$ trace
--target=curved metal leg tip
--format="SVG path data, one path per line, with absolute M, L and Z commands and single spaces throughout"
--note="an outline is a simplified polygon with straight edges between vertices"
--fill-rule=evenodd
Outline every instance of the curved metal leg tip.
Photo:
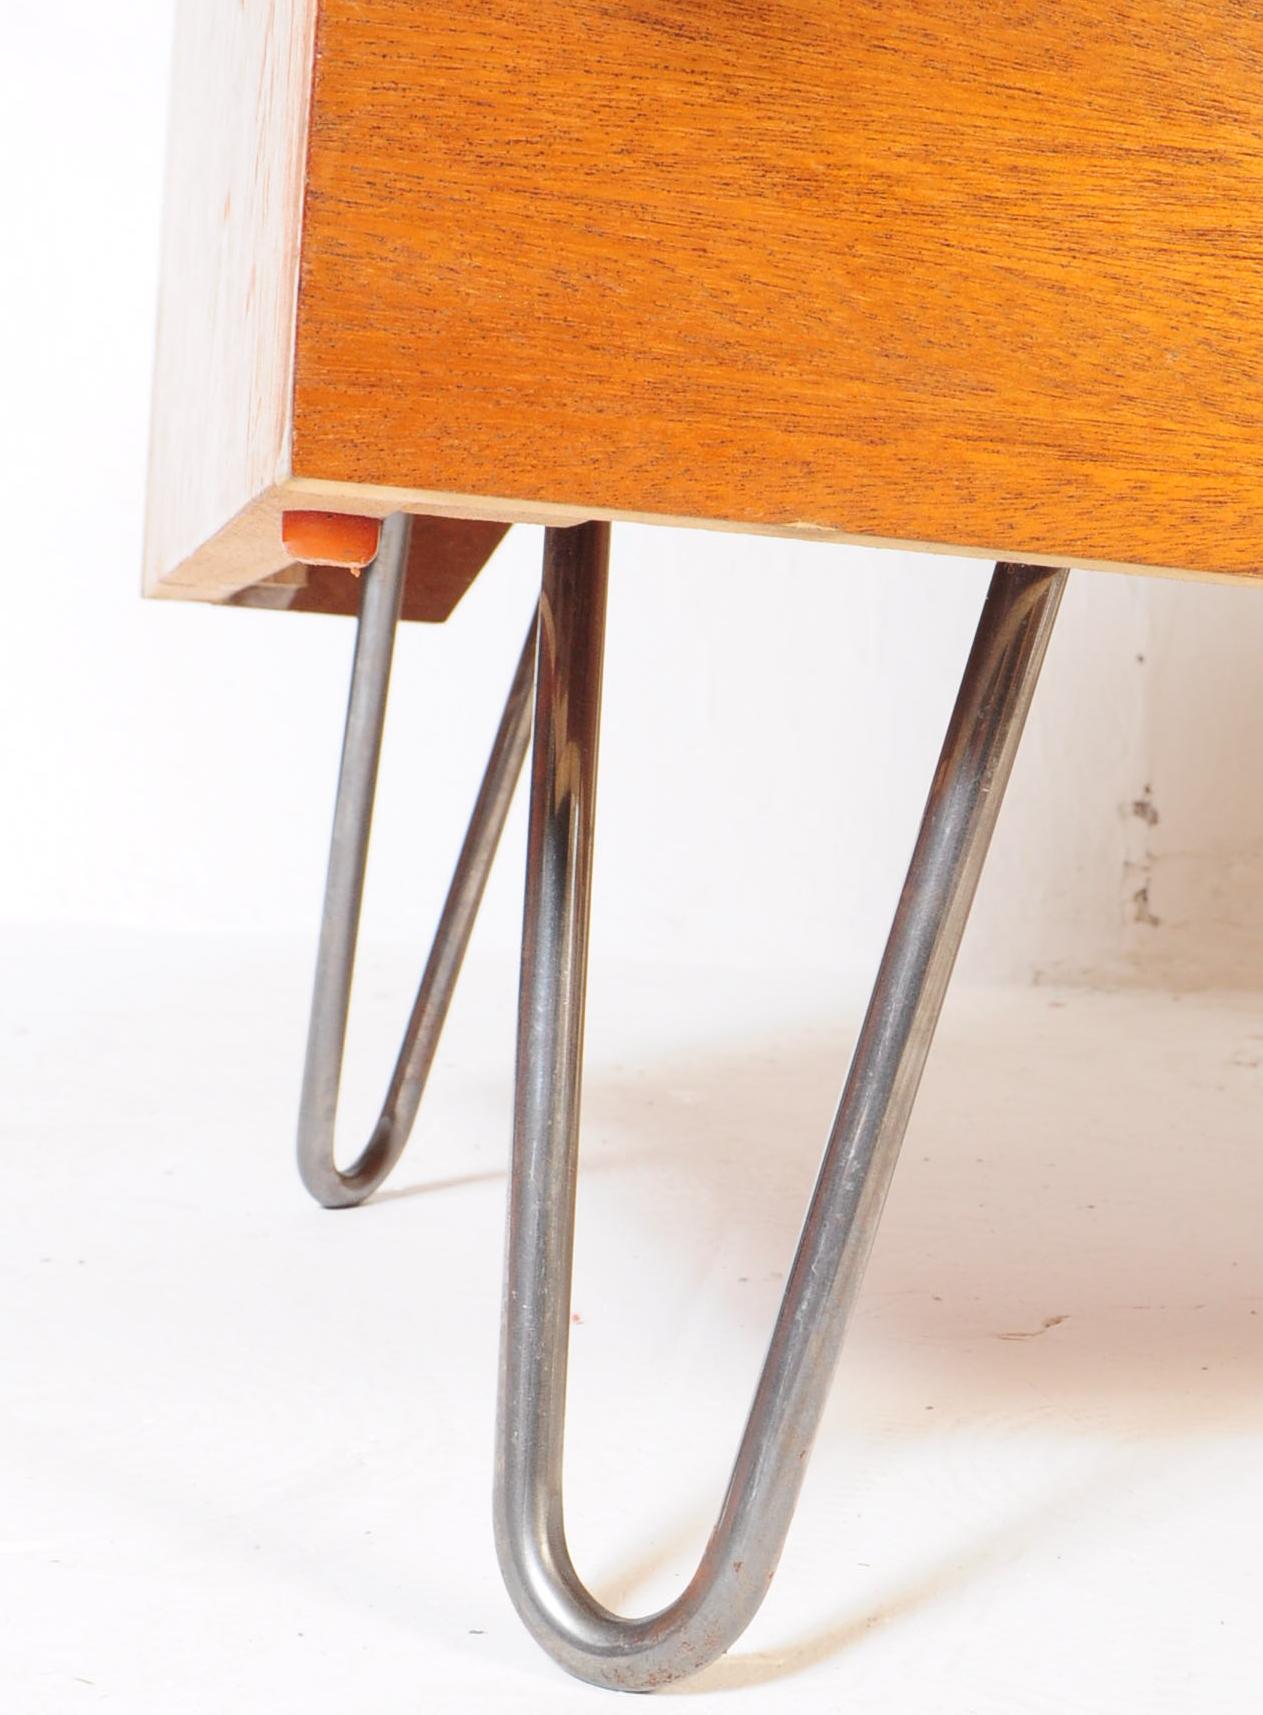
M 572 1675 L 610 1689 L 648 1691 L 697 1671 L 728 1650 L 756 1612 L 777 1565 L 893 1170 L 1067 574 L 1028 567 L 997 567 L 952 717 L 905 883 L 720 1514 L 697 1571 L 680 1597 L 656 1614 L 635 1620 L 614 1615 L 587 1592 L 572 1562 L 565 1534 L 562 1469 L 584 1003 L 608 541 L 606 525 L 548 532 L 541 616 L 515 1114 L 498 1416 L 495 1524 L 501 1568 L 518 1613 L 541 1646 Z
M 409 520 L 398 514 L 384 524 L 380 552 L 362 576 L 361 604 L 335 810 L 299 1114 L 298 1159 L 302 1183 L 327 1209 L 353 1207 L 372 1195 L 398 1163 L 413 1128 L 529 742 L 536 622 L 528 632 L 381 1112 L 369 1140 L 351 1166 L 340 1170 L 335 1161 L 335 1129 L 354 963 L 392 657 L 408 556 Z

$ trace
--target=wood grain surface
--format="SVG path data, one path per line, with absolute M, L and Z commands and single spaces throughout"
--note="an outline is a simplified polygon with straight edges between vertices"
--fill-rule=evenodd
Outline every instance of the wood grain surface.
M 317 0 L 253 0 L 241 5 L 177 0 L 143 583 L 151 594 L 311 611 L 354 613 L 358 595 L 350 578 L 299 565 L 282 538 L 285 509 L 321 506 L 292 478 L 290 447 L 299 251 Z M 418 519 L 413 534 L 402 617 L 436 622 L 447 617 L 504 534 L 505 525 L 438 517 Z M 361 497 L 334 483 L 324 504 L 380 516 L 395 508 L 394 497 Z
M 1254 374 L 1263 315 L 1263 14 L 1238 0 L 1037 0 L 1001 7 L 973 0 L 459 0 L 320 0 L 299 310 L 292 463 L 297 478 L 443 498 L 823 533 L 1080 562 L 1256 575 L 1263 566 L 1263 395 Z
M 1263 395 L 1254 374 L 1263 306 L 1263 14 L 1241 0 L 1031 0 L 1001 8 L 969 0 L 411 0 L 271 0 L 235 7 L 180 0 L 145 582 L 152 593 L 224 601 L 253 583 L 297 590 L 278 521 L 291 508 L 507 522 L 626 518 L 1206 577 L 1263 575 Z
M 179 0 L 175 29 L 145 550 L 146 588 L 174 575 L 193 554 L 212 587 L 227 570 L 222 552 L 203 556 L 207 545 L 244 509 L 252 508 L 289 474 L 296 296 L 316 0 L 254 0 L 242 5 Z M 276 571 L 285 561 L 279 545 L 260 554 L 256 531 L 253 548 L 234 573 L 237 585 Z

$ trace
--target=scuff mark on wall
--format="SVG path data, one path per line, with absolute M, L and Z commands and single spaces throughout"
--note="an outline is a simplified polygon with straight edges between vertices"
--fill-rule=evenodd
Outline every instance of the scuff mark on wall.
M 1127 921 L 1153 928 L 1160 926 L 1161 920 L 1152 908 L 1150 893 L 1154 860 L 1148 837 L 1149 831 L 1159 824 L 1160 816 L 1154 800 L 1152 785 L 1146 782 L 1140 795 L 1131 801 L 1125 812 L 1125 851 L 1123 869 L 1124 905 Z

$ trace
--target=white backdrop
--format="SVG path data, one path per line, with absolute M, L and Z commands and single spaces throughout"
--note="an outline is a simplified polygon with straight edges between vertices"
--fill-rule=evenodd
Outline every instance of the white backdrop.
M 346 620 L 141 602 L 137 595 L 166 93 L 169 5 L 130 0 L 109 9 L 22 1 L 7 15 L 0 126 L 10 173 L 3 340 L 6 589 L 0 651 L 5 837 L 0 849 L 0 914 L 15 922 L 314 932 L 351 640 Z M 650 959 L 870 968 L 883 934 L 988 573 L 980 563 L 630 527 L 615 533 L 599 847 L 596 945 Z M 1114 971 L 1125 956 L 1147 971 L 1182 959 L 1208 980 L 1245 966 L 1263 946 L 1263 699 L 1258 694 L 1263 591 L 1160 584 L 1082 573 L 1073 580 L 964 958 L 975 977 Z M 428 934 L 534 592 L 540 533 L 518 528 L 447 628 L 406 630 L 398 656 L 365 933 L 421 940 Z M 480 933 L 486 946 L 516 937 L 521 865 L 520 803 Z

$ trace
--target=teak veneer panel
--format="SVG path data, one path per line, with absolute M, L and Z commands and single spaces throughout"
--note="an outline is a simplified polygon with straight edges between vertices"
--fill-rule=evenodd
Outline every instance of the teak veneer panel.
M 1026 0 L 741 0 L 318 0 L 310 103 L 285 502 L 372 512 L 392 508 L 504 519 L 634 516 L 1137 569 L 1257 576 L 1263 568 L 1263 400 L 1257 355 L 1263 320 L 1263 12 L 1234 0 Z M 210 562 L 196 556 L 158 579 L 210 594 Z M 220 552 L 240 564 L 249 511 L 221 521 Z

